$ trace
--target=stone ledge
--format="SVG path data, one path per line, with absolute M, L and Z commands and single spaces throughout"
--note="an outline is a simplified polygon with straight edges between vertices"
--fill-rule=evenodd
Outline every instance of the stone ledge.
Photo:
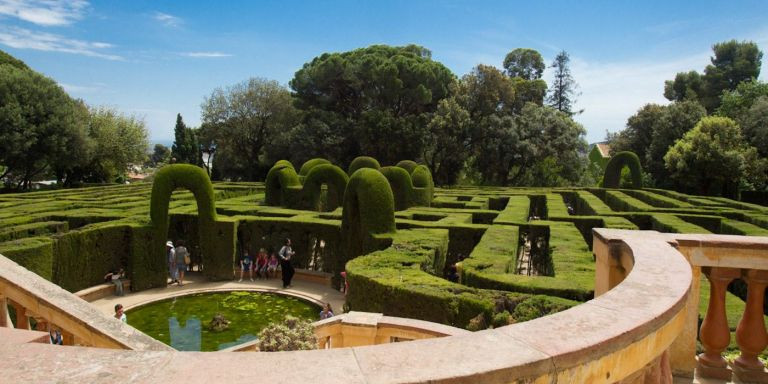
M 86 288 L 75 293 L 75 295 L 88 302 L 90 302 L 106 297 L 115 295 L 116 290 L 116 286 L 111 283 L 104 283 L 92 287 Z M 122 279 L 123 284 L 124 292 L 129 292 L 131 285 L 131 281 L 128 279 Z

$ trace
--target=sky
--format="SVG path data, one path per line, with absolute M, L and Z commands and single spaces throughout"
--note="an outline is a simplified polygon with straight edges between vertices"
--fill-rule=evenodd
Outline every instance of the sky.
M 442 63 L 460 78 L 480 63 L 500 67 L 506 54 L 516 48 L 532 48 L 541 52 L 548 66 L 561 49 L 570 53 L 572 74 L 580 89 L 575 107 L 585 111 L 574 118 L 586 128 L 588 143 L 604 140 L 606 133 L 624 129 L 627 119 L 646 103 L 668 103 L 663 97 L 664 80 L 673 79 L 677 72 L 703 69 L 709 63 L 712 44 L 733 39 L 755 41 L 763 52 L 768 49 L 768 1 L 566 1 L 552 0 L 548 2 L 427 0 L 394 1 L 174 1 L 0 0 L 0 48 L 59 83 L 71 96 L 85 100 L 89 105 L 113 107 L 124 113 L 145 119 L 152 142 L 172 142 L 176 113 L 180 113 L 189 127 L 200 125 L 200 105 L 216 88 L 225 87 L 256 77 L 276 80 L 286 86 L 301 65 L 326 52 L 341 52 L 376 44 L 400 45 L 419 44 L 431 50 L 433 59 Z M 768 57 L 764 58 L 760 79 L 766 80 Z M 548 68 L 543 78 L 549 82 L 553 72 Z

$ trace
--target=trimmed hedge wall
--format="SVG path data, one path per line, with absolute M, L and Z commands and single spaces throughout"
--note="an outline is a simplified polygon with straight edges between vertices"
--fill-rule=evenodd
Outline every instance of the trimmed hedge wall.
M 632 188 L 637 189 L 642 187 L 642 169 L 640 161 L 638 157 L 635 153 L 628 151 L 620 152 L 611 157 L 606 166 L 603 179 L 603 188 L 619 188 L 622 169 L 626 166 L 629 167 L 632 180 Z
M 327 201 L 326 211 L 331 211 L 340 206 L 344 199 L 344 195 L 349 178 L 345 172 L 340 168 L 334 165 L 325 163 L 315 165 L 311 168 L 305 178 L 302 191 L 305 209 L 316 211 L 319 210 L 321 202 L 321 188 L 323 184 L 327 184 Z
M 51 238 L 43 237 L 30 237 L 2 243 L 0 243 L 0 253 L 12 260 L 21 266 L 35 273 L 44 278 L 52 281 L 53 275 L 53 247 L 54 243 Z
M 358 311 L 380 312 L 386 315 L 414 318 L 462 327 L 469 328 L 473 319 L 480 317 L 484 323 L 493 324 L 495 318 L 508 318 L 512 321 L 522 321 L 563 310 L 578 303 L 562 299 L 472 288 L 445 280 L 425 272 L 436 269 L 430 265 L 446 251 L 448 238 L 445 230 L 420 229 L 400 231 L 393 236 L 393 245 L 389 248 L 359 257 L 347 263 L 347 273 L 350 289 L 347 299 L 350 309 Z M 495 325 L 506 325 L 507 321 Z
M 299 176 L 307 176 L 312 168 L 318 165 L 327 164 L 331 164 L 331 162 L 323 158 L 314 158 L 305 162 L 300 169 L 299 174 Z

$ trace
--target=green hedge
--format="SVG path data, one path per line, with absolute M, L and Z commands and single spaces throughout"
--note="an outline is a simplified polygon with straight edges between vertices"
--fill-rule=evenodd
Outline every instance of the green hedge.
M 320 209 L 322 193 L 321 188 L 323 184 L 327 185 L 326 211 L 331 211 L 340 206 L 343 201 L 345 192 L 349 178 L 345 172 L 340 168 L 331 164 L 324 163 L 313 166 L 306 176 L 304 182 L 302 193 L 304 197 L 304 208 L 315 211 Z
M 19 239 L 26 237 L 33 237 L 61 233 L 65 232 L 69 230 L 69 224 L 65 221 L 43 221 L 13 226 L 0 230 L 0 242 L 4 242 L 12 240 Z
M 414 318 L 467 328 L 471 320 L 479 316 L 489 323 L 504 311 L 508 312 L 512 321 L 523 321 L 569 308 L 577 303 L 563 299 L 478 289 L 453 283 L 425 272 L 437 268 L 431 267 L 438 254 L 446 251 L 448 239 L 444 230 L 401 230 L 393 237 L 393 245 L 389 248 L 359 257 L 347 263 L 347 270 L 350 289 L 347 299 L 350 309 L 358 311 L 380 312 L 386 315 Z
M 626 166 L 629 167 L 632 180 L 632 188 L 642 188 L 642 169 L 640 161 L 638 157 L 635 153 L 628 151 L 624 151 L 613 155 L 606 165 L 603 180 L 603 188 L 619 188 L 622 169 Z
M 218 247 L 227 244 L 221 237 L 221 229 L 217 224 L 217 215 L 215 205 L 213 187 L 207 174 L 202 168 L 187 164 L 174 164 L 163 167 L 156 172 L 152 188 L 150 211 L 151 222 L 155 229 L 153 247 L 154 258 L 166 259 L 166 250 L 165 243 L 167 239 L 169 221 L 168 216 L 169 205 L 172 192 L 178 188 L 185 188 L 193 193 L 197 205 L 199 232 L 199 242 L 205 265 L 205 274 L 212 279 L 223 279 L 222 270 L 230 267 L 231 263 L 225 261 L 234 257 L 232 253 L 225 257 L 220 254 L 227 250 Z M 220 263 L 225 263 L 226 267 Z
M 300 169 L 299 174 L 299 176 L 307 176 L 312 168 L 318 165 L 327 164 L 331 164 L 331 162 L 325 159 L 321 158 L 315 158 L 309 160 L 304 163 Z
M 298 176 L 290 162 L 283 160 L 279 160 L 268 172 L 265 182 L 265 205 L 279 206 L 298 207 L 300 204 L 302 186 Z
M 130 249 L 125 245 L 130 243 L 130 234 L 129 227 L 125 225 L 103 224 L 71 231 L 57 236 L 54 245 L 56 259 L 54 264 L 53 281 L 65 289 L 73 292 L 102 283 L 105 274 L 120 267 L 127 267 L 131 256 Z
M 375 158 L 366 156 L 359 156 L 352 160 L 348 168 L 348 175 L 351 176 L 359 169 L 366 168 L 371 168 L 377 170 L 381 168 L 380 163 Z
M 395 233 L 394 206 L 394 198 L 387 179 L 382 173 L 377 170 L 365 168 L 361 168 L 355 172 L 349 180 L 344 197 L 342 224 L 342 233 L 345 243 L 346 258 L 349 259 L 379 249 L 382 245 L 387 244 L 387 239 L 375 235 Z
M 414 161 L 410 160 L 400 160 L 396 165 L 396 167 L 399 167 L 405 169 L 408 173 L 409 174 L 413 174 L 414 170 L 420 165 Z
M 21 266 L 29 270 L 50 281 L 53 281 L 53 247 L 54 243 L 52 239 L 47 237 L 31 237 L 0 243 L 0 254 L 12 260 Z

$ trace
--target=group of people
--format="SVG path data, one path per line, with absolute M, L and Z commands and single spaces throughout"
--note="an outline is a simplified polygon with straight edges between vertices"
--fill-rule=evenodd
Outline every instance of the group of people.
M 254 271 L 256 274 L 257 278 L 270 278 L 275 276 L 277 271 L 278 260 L 275 254 L 273 253 L 268 257 L 265 248 L 261 248 L 258 253 L 256 260 L 252 259 L 247 250 L 245 250 L 243 256 L 240 261 L 241 272 L 239 281 L 242 281 L 245 271 L 249 272 L 250 280 L 253 281 Z
M 190 254 L 185 246 L 185 242 L 182 240 L 178 240 L 175 247 L 173 242 L 169 240 L 166 244 L 167 257 L 170 279 L 170 284 L 177 283 L 179 286 L 183 286 L 184 275 L 191 260 Z
M 247 250 L 244 250 L 242 258 L 240 260 L 240 277 L 239 282 L 242 282 L 245 271 L 249 273 L 250 280 L 254 282 L 253 275 L 255 270 L 257 277 L 264 278 L 274 277 L 277 272 L 278 261 L 280 265 L 282 279 L 284 288 L 289 288 L 295 271 L 291 261 L 296 252 L 292 250 L 290 238 L 286 238 L 284 244 L 276 255 L 273 251 L 268 258 L 265 248 L 261 248 L 258 253 L 256 260 L 252 259 Z

